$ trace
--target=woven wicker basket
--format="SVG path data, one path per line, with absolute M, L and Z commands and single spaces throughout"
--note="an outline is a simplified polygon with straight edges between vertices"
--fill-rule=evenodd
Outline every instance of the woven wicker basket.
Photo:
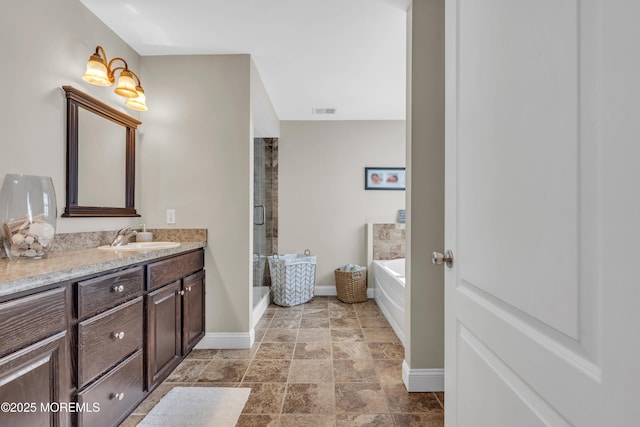
M 335 272 L 336 287 L 338 300 L 347 303 L 363 302 L 368 300 L 367 293 L 366 270 L 354 271 L 340 271 L 340 269 L 336 269 Z

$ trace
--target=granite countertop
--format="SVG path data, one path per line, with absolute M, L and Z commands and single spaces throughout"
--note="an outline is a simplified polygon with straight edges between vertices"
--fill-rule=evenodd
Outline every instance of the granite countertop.
M 87 249 L 50 253 L 46 258 L 38 260 L 28 259 L 0 259 L 0 297 L 37 288 L 44 286 L 78 278 L 164 257 L 178 254 L 205 247 L 207 242 L 181 242 L 180 246 L 172 248 L 141 251 L 129 251 L 123 252 L 94 249 Z

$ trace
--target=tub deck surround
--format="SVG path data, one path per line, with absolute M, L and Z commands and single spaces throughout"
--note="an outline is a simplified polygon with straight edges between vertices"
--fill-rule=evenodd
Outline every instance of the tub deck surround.
M 406 224 L 394 223 L 370 223 L 366 225 L 367 245 L 367 264 L 369 271 L 367 278 L 369 288 L 373 290 L 373 295 L 381 310 L 404 345 L 405 286 L 405 275 L 404 271 L 405 253 Z
M 383 260 L 400 259 L 405 258 L 405 250 L 406 224 L 400 223 L 369 223 L 365 225 L 366 237 L 367 259 L 367 267 L 371 273 L 373 267 L 372 263 L 376 260 Z M 367 280 L 369 289 L 375 289 L 375 284 L 373 281 L 373 275 L 369 274 Z
M 392 259 L 405 258 L 405 235 L 406 229 L 405 224 L 373 224 L 372 230 L 373 236 L 373 260 L 387 260 Z
M 180 241 L 180 246 L 173 248 L 143 251 L 119 252 L 104 251 L 96 249 L 97 245 L 110 243 L 95 242 L 95 233 L 72 233 L 77 235 L 75 240 L 67 235 L 63 237 L 63 241 L 73 242 L 77 245 L 83 245 L 79 241 L 91 241 L 92 249 L 68 250 L 64 251 L 60 250 L 49 253 L 46 258 L 39 260 L 18 259 L 12 260 L 0 259 L 0 298 L 50 285 L 136 264 L 201 248 L 206 246 L 206 231 L 190 234 L 186 231 L 176 230 L 172 232 L 158 232 L 154 231 L 154 238 L 178 241 L 173 237 L 188 238 Z M 108 232 L 97 232 L 101 234 Z
M 379 260 L 373 261 L 372 275 L 375 285 L 375 300 L 396 334 L 404 346 L 405 340 L 404 326 L 405 320 L 405 259 L 395 259 L 393 260 Z

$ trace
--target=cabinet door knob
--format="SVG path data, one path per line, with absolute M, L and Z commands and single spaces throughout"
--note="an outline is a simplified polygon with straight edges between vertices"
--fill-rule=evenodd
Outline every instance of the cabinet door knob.
M 190 285 L 187 289 L 190 293 L 191 291 L 191 287 Z
M 123 391 L 122 393 L 113 393 L 112 395 L 112 399 L 123 400 L 124 396 L 124 395 Z
M 122 293 L 124 290 L 124 286 L 122 285 L 112 286 L 112 291 L 115 292 Z
M 185 293 L 184 290 L 180 290 L 182 291 L 179 291 L 179 294 L 182 296 L 184 296 Z
M 112 337 L 115 339 L 123 339 L 125 334 L 122 330 L 121 332 L 114 332 L 112 333 Z

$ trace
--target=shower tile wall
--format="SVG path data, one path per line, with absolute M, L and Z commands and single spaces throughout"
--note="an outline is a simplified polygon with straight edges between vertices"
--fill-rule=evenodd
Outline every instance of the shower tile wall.
M 278 253 L 278 138 L 264 138 L 264 170 L 265 174 L 264 181 L 265 213 L 265 245 L 263 255 L 269 256 Z M 268 267 L 264 266 L 267 268 L 262 269 L 263 275 L 262 286 L 271 286 L 271 280 Z
M 274 138 L 265 138 L 265 167 L 266 183 L 265 190 L 267 200 L 271 200 L 266 209 L 267 222 L 270 226 L 266 229 L 267 247 L 267 254 L 271 255 L 278 252 L 278 139 Z
M 405 258 L 405 224 L 373 224 L 373 260 L 387 260 L 392 259 Z

